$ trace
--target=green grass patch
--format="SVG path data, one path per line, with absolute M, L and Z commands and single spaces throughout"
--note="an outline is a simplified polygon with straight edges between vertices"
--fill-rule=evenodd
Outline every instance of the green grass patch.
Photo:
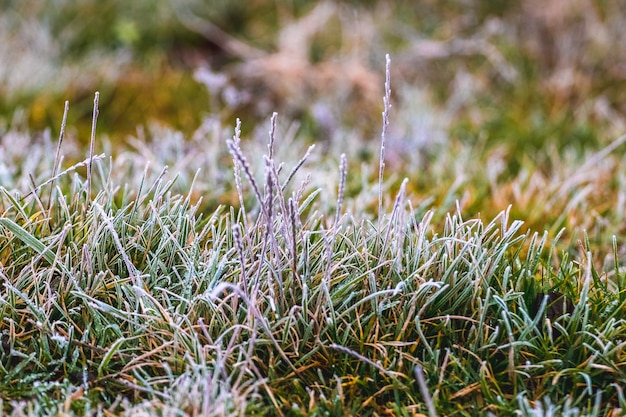
M 84 162 L 64 169 L 49 138 L 28 154 L 13 150 L 0 163 L 7 186 L 0 187 L 0 366 L 0 395 L 4 412 L 15 415 L 99 415 L 144 413 L 162 415 L 462 415 L 511 414 L 616 415 L 625 409 L 626 278 L 616 237 L 611 242 L 613 261 L 611 269 L 595 268 L 592 243 L 586 234 L 577 256 L 558 248 L 559 235 L 534 233 L 507 208 L 489 218 L 467 217 L 458 201 L 456 211 L 422 203 L 409 194 L 410 180 L 390 189 L 381 166 L 362 167 L 360 190 L 353 195 L 345 193 L 355 179 L 348 158 L 343 154 L 336 165 L 327 159 L 312 167 L 305 146 L 281 144 L 274 115 L 267 144 L 242 141 L 239 123 L 231 140 L 223 143 L 223 131 L 213 124 L 213 133 L 182 143 L 177 135 L 163 132 L 161 145 L 135 145 L 144 152 L 117 155 L 121 163 L 91 153 Z M 140 165 L 146 152 L 159 161 L 184 151 L 178 175 Z M 562 197 L 545 194 L 552 205 L 576 197 L 578 182 Z M 201 161 L 211 175 L 190 174 L 190 163 Z M 454 201 L 458 189 L 449 186 L 434 197 Z M 385 144 L 389 107 L 386 100 L 382 139 Z M 29 166 L 32 151 L 46 156 Z M 444 168 L 447 156 L 440 157 L 432 171 Z M 610 158 L 611 149 L 594 157 Z M 218 203 L 229 192 L 231 202 Z M 220 167 L 229 164 L 228 178 Z M 206 206 L 200 196 L 214 202 Z

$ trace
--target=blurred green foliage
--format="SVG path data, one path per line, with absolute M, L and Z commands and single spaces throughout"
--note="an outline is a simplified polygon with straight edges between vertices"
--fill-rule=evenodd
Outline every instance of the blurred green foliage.
M 5 0 L 1 3 L 8 30 L 1 34 L 8 45 L 27 35 L 30 27 L 37 27 L 46 36 L 55 69 L 43 88 L 32 89 L 0 84 L 0 126 L 7 127 L 16 109 L 26 109 L 31 127 L 38 130 L 58 124 L 65 99 L 71 102 L 70 122 L 82 131 L 89 128 L 93 92 L 99 90 L 103 99 L 98 130 L 120 140 L 137 126 L 156 120 L 191 133 L 209 112 L 230 120 L 236 117 L 255 122 L 275 111 L 301 121 L 315 142 L 323 132 L 309 106 L 323 97 L 336 104 L 337 120 L 371 139 L 378 122 L 370 114 L 379 114 L 381 104 L 359 96 L 357 90 L 345 92 L 332 86 L 312 91 L 304 79 L 301 91 L 273 89 L 271 83 L 280 83 L 283 73 L 252 75 L 243 69 L 251 58 L 233 52 L 222 40 L 239 42 L 257 52 L 280 57 L 291 34 L 307 40 L 305 55 L 311 68 L 323 72 L 323 62 L 337 62 L 339 73 L 353 60 L 372 74 L 382 74 L 382 55 L 389 50 L 393 58 L 394 81 L 409 81 L 426 90 L 436 111 L 449 111 L 454 95 L 469 95 L 450 112 L 449 137 L 472 143 L 486 139 L 488 146 L 505 144 L 512 149 L 511 173 L 515 175 L 522 161 L 515 156 L 526 152 L 541 165 L 541 151 L 547 142 L 558 144 L 556 148 L 594 149 L 619 133 L 619 124 L 610 119 L 626 109 L 626 99 L 620 92 L 626 81 L 620 47 L 619 23 L 626 13 L 617 1 L 591 0 L 579 3 L 542 2 L 427 0 L 408 2 L 398 0 L 344 1 L 333 5 L 334 18 L 317 29 L 301 24 L 304 35 L 285 31 L 287 26 L 310 15 L 320 3 L 315 1 L 221 0 L 121 1 L 45 1 L 25 2 Z M 193 79 L 193 71 L 203 65 L 228 76 L 229 83 L 253 96 L 246 104 L 226 103 Z M 222 31 L 226 39 L 200 32 L 212 25 Z M 597 102 L 605 103 L 610 113 L 598 115 Z M 470 80 L 457 86 L 456 80 L 463 72 Z M 350 78 L 356 84 L 373 82 Z M 420 47 L 422 41 L 434 42 Z

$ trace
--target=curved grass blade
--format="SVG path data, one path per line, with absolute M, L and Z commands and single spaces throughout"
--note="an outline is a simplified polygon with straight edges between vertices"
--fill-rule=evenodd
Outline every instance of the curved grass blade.
M 55 262 L 55 254 L 45 245 L 39 240 L 19 225 L 8 218 L 0 218 L 0 226 L 3 226 L 15 235 L 18 239 L 41 255 L 53 266 Z

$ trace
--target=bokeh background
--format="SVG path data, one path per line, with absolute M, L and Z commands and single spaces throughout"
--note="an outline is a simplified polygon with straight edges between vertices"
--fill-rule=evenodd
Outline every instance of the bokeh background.
M 395 104 L 409 107 L 416 124 L 412 139 L 423 145 L 444 135 L 458 140 L 506 143 L 516 150 L 542 150 L 549 141 L 560 147 L 586 147 L 607 141 L 624 131 L 626 104 L 626 34 L 623 29 L 626 18 L 626 3 L 619 0 L 488 0 L 352 1 L 260 0 L 80 1 L 64 0 L 2 1 L 0 19 L 0 128 L 4 131 L 24 118 L 32 129 L 43 129 L 60 124 L 64 100 L 71 101 L 70 123 L 81 135 L 90 122 L 93 92 L 101 91 L 100 131 L 121 141 L 138 127 L 158 120 L 190 134 L 208 114 L 247 121 L 267 119 L 273 111 L 300 122 L 311 137 L 323 136 L 340 126 L 363 130 L 363 139 L 375 138 L 382 98 L 385 53 L 391 53 Z M 445 132 L 428 132 L 416 125 L 431 115 Z
M 192 180 L 198 154 L 209 151 L 202 137 L 219 120 L 219 138 L 228 139 L 237 118 L 241 118 L 244 143 L 252 137 L 266 138 L 271 112 L 279 112 L 280 136 L 299 158 L 310 142 L 319 144 L 313 157 L 318 169 L 337 166 L 340 153 L 348 153 L 350 164 L 346 202 L 359 210 L 376 208 L 376 193 L 365 194 L 368 179 L 376 182 L 377 166 L 385 72 L 385 53 L 391 56 L 392 111 L 386 149 L 389 199 L 405 177 L 410 178 L 406 191 L 415 202 L 444 213 L 460 207 L 467 215 L 490 219 L 512 204 L 512 217 L 524 219 L 530 229 L 555 235 L 566 226 L 569 246 L 575 248 L 583 230 L 603 248 L 597 255 L 600 260 L 612 253 L 611 236 L 625 232 L 626 175 L 621 168 L 625 151 L 619 142 L 604 154 L 600 152 L 626 130 L 626 3 L 621 0 L 421 0 L 317 1 L 295 0 L 110 0 L 105 2 L 93 0 L 0 0 L 0 152 L 20 152 L 38 140 L 57 136 L 66 99 L 70 104 L 65 152 L 67 163 L 82 160 L 89 140 L 94 91 L 100 91 L 99 148 L 118 156 L 127 149 L 146 154 L 142 142 L 161 147 L 150 156 L 158 172 L 160 163 L 190 168 L 180 192 Z M 206 210 L 221 202 L 237 202 L 233 187 L 215 188 L 211 179 L 197 193 L 213 192 Z M 218 162 L 229 160 L 224 144 L 208 170 L 220 170 Z M 13 165 L 25 166 L 17 156 Z

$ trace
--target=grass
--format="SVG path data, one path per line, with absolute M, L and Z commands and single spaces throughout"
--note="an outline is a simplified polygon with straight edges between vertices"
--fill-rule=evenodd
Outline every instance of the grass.
M 616 416 L 625 413 L 626 274 L 624 143 L 623 40 L 624 10 L 616 0 L 577 2 L 422 2 L 372 1 L 357 3 L 237 1 L 115 2 L 7 2 L 0 28 L 0 74 L 0 410 L 8 415 L 517 415 Z M 395 58 L 384 79 L 379 68 L 387 49 Z M 48 128 L 62 120 L 58 141 Z M 91 92 L 98 91 L 99 114 Z M 71 112 L 58 103 L 70 99 Z
M 545 177 L 523 172 L 511 180 L 483 171 L 471 181 L 431 189 L 432 200 L 423 199 L 415 182 L 385 177 L 385 154 L 394 150 L 389 138 L 390 90 L 388 69 L 379 164 L 361 163 L 360 184 L 352 162 L 354 147 L 346 147 L 347 155 L 319 160 L 303 141 L 281 142 L 276 114 L 270 120 L 268 141 L 243 141 L 240 123 L 224 144 L 224 128 L 214 119 L 187 143 L 176 132 L 161 131 L 153 143 L 136 142 L 141 151 L 110 157 L 97 154 L 95 129 L 86 160 L 64 168 L 57 146 L 48 134 L 38 143 L 2 154 L 3 185 L 0 189 L 0 324 L 2 337 L 0 395 L 3 411 L 11 415 L 384 415 L 620 415 L 625 408 L 626 278 L 618 239 L 613 236 L 611 269 L 598 268 L 592 238 L 584 233 L 577 253 L 558 242 L 568 236 L 568 230 L 540 234 L 513 217 L 515 205 L 489 216 L 466 216 L 482 184 L 492 187 L 490 198 L 518 201 L 527 193 L 536 192 L 537 207 L 552 210 L 567 206 L 575 216 L 594 199 L 593 183 L 609 175 L 602 170 L 587 178 L 600 161 L 609 168 L 621 160 L 614 153 L 623 140 L 589 156 L 571 176 L 570 164 L 558 164 L 564 174 L 551 177 L 556 185 L 536 185 Z M 479 153 L 450 149 L 418 169 L 438 182 L 476 165 Z M 161 168 L 168 157 L 177 165 L 174 177 Z M 541 294 L 558 292 L 566 295 L 554 304 Z M 145 154 L 158 162 L 158 167 L 144 165 Z M 569 299 L 571 308 L 557 306 Z

